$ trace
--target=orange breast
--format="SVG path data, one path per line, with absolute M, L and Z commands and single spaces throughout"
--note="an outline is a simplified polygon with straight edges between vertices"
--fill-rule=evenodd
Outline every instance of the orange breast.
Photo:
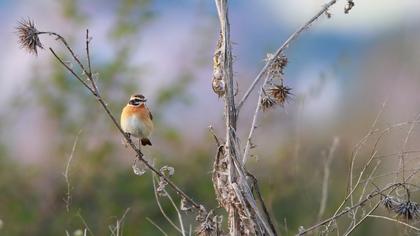
M 125 106 L 122 113 L 122 116 L 130 116 L 134 115 L 143 120 L 149 120 L 150 118 L 149 112 L 148 109 L 143 105 L 145 104 L 141 104 L 141 105 L 136 107 L 134 106 Z
M 142 136 L 148 136 L 144 138 L 146 138 L 150 135 L 153 129 L 153 123 L 150 117 L 149 111 L 143 103 L 139 106 L 128 106 L 130 105 L 125 106 L 122 112 L 121 117 L 121 126 L 124 131 L 132 134 L 137 137 Z M 135 119 L 135 122 L 132 120 Z

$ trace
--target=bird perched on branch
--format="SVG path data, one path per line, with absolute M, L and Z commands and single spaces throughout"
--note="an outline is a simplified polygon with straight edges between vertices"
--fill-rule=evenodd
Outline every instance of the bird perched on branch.
M 133 136 L 139 138 L 141 145 L 145 146 L 148 145 L 152 145 L 150 138 L 154 125 L 152 120 L 153 118 L 151 113 L 145 104 L 147 100 L 142 94 L 136 94 L 131 96 L 129 101 L 127 105 L 123 108 L 120 121 L 122 130 L 128 134 Z

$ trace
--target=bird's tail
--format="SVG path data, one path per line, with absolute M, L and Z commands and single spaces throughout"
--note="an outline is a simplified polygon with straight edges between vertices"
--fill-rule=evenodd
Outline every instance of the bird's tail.
M 142 138 L 141 140 L 141 144 L 144 146 L 148 145 L 152 146 L 152 145 L 151 141 L 147 138 Z

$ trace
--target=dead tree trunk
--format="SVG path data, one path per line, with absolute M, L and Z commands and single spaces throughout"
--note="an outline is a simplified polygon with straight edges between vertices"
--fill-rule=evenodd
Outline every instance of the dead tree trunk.
M 228 212 L 228 226 L 230 235 L 276 235 L 274 227 L 270 224 L 269 216 L 258 208 L 256 200 L 252 192 L 252 187 L 248 182 L 248 174 L 241 162 L 241 154 L 238 141 L 236 134 L 237 112 L 235 101 L 234 82 L 232 64 L 232 57 L 230 35 L 230 28 L 228 16 L 228 0 L 215 0 L 217 8 L 221 31 L 219 40 L 214 59 L 215 63 L 215 69 L 224 83 L 224 110 L 225 116 L 226 140 L 223 146 L 220 147 L 214 164 L 213 182 L 219 203 Z

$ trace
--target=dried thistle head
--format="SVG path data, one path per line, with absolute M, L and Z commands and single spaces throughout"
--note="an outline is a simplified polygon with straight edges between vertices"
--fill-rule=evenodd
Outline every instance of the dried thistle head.
M 382 203 L 387 210 L 394 211 L 396 210 L 400 203 L 399 201 L 391 196 L 386 196 L 382 199 Z
M 19 43 L 21 47 L 26 49 L 31 53 L 35 53 L 33 54 L 37 55 L 37 49 L 39 48 L 43 49 L 43 47 L 38 36 L 39 31 L 35 28 L 34 22 L 29 19 L 25 20 L 23 20 L 18 22 L 18 26 L 16 27 L 18 36 L 19 38 Z
M 394 209 L 397 214 L 398 217 L 403 219 L 406 220 L 410 220 L 414 219 L 419 218 L 420 215 L 419 208 L 418 204 L 414 202 L 408 201 L 400 203 L 395 209 Z
M 287 66 L 288 61 L 287 57 L 283 54 L 281 54 L 276 57 L 273 56 L 275 55 L 269 54 L 267 56 L 267 60 L 273 60 L 271 64 L 269 69 L 269 73 L 273 76 L 278 76 L 283 75 L 284 68 Z
M 261 100 L 261 102 L 262 110 L 265 111 L 273 107 L 276 103 L 273 99 L 266 95 L 264 95 Z
M 350 10 L 355 6 L 355 3 L 352 1 L 354 0 L 348 0 L 346 6 L 345 4 L 344 13 L 347 14 L 351 11 Z
M 268 89 L 269 94 L 275 101 L 277 103 L 281 105 L 283 105 L 291 95 L 291 88 L 288 87 L 283 85 L 274 85 Z

